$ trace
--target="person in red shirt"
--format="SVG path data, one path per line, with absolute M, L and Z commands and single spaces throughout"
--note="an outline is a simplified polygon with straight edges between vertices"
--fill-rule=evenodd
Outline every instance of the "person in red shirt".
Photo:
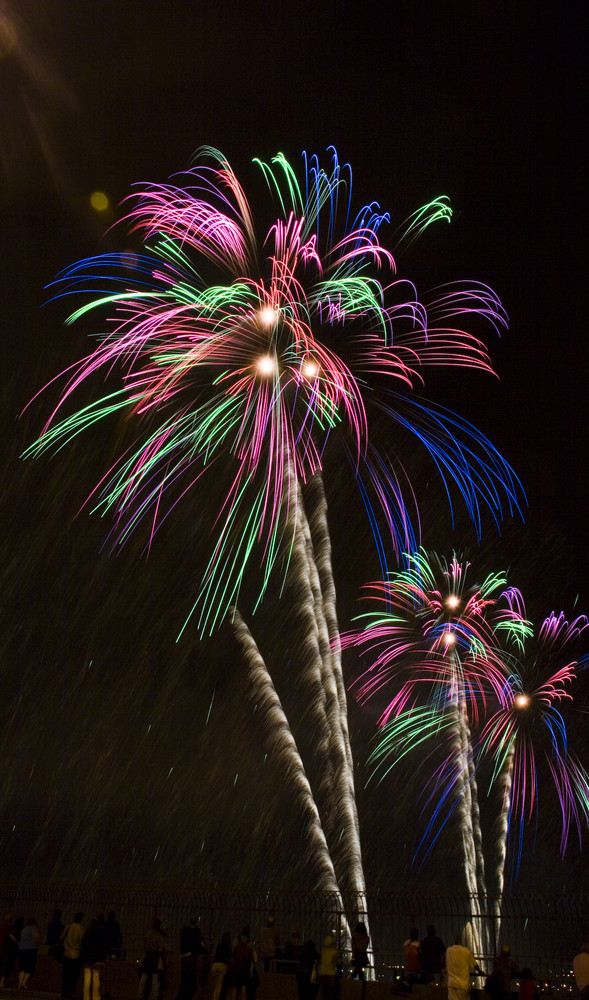
M 527 967 L 521 970 L 519 992 L 520 1000 L 534 1000 L 537 994 L 536 981 L 531 969 Z

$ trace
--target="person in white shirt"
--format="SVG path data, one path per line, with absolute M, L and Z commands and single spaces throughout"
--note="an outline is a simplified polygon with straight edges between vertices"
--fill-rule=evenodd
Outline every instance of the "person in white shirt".
M 446 952 L 446 965 L 448 984 L 448 1000 L 470 1000 L 471 984 L 471 971 L 481 974 L 475 958 L 470 949 L 462 945 L 460 933 L 454 935 L 454 945 L 449 947 Z

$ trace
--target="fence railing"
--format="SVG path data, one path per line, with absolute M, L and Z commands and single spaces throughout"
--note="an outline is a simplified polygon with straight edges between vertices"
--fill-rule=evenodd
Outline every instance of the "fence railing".
M 192 915 L 198 918 L 205 939 L 213 948 L 225 929 L 234 935 L 247 925 L 255 942 L 270 913 L 274 918 L 281 945 L 296 928 L 303 940 L 311 938 L 319 944 L 327 933 L 335 931 L 346 951 L 340 928 L 363 920 L 369 924 L 375 975 L 379 978 L 391 978 L 403 965 L 403 944 L 411 927 L 417 927 L 422 938 L 431 923 L 448 946 L 458 931 L 469 940 L 487 941 L 486 949 L 475 955 L 484 971 L 490 968 L 492 957 L 505 942 L 521 968 L 528 965 L 545 991 L 551 986 L 568 989 L 572 982 L 572 960 L 581 942 L 589 939 L 589 897 L 585 894 L 562 896 L 531 895 L 505 895 L 501 901 L 499 938 L 496 899 L 489 897 L 475 899 L 465 894 L 368 893 L 360 901 L 356 895 L 283 891 L 234 891 L 160 888 L 156 889 L 35 884 L 19 885 L 0 885 L 0 898 L 5 911 L 37 919 L 43 941 L 45 928 L 54 910 L 60 908 L 66 923 L 78 909 L 84 912 L 85 919 L 114 910 L 122 928 L 127 959 L 133 960 L 141 958 L 144 936 L 156 916 L 162 921 L 172 950 L 177 948 L 180 929 Z M 479 933 L 485 927 L 488 936 Z

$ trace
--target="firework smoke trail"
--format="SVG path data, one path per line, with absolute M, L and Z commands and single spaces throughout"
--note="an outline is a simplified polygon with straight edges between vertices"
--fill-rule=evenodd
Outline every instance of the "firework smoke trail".
M 484 855 L 477 782 L 472 739 L 466 706 L 463 702 L 461 713 L 461 718 L 463 737 L 463 748 L 467 751 L 468 781 L 471 798 L 471 811 L 477 884 L 477 902 L 483 906 L 480 916 L 480 954 L 485 955 L 491 955 L 495 953 L 490 927 L 485 915 L 487 911 L 487 887 L 485 871 L 485 859 Z
M 332 731 L 334 746 L 341 758 L 341 765 L 337 772 L 339 779 L 334 801 L 340 817 L 342 848 L 346 857 L 347 887 L 353 891 L 358 901 L 358 913 L 366 913 L 365 894 L 366 890 L 362 858 L 359 822 L 356 803 L 354 769 L 349 733 L 346 689 L 343 676 L 341 651 L 336 606 L 336 594 L 331 554 L 331 542 L 327 519 L 327 505 L 322 477 L 317 473 L 309 487 L 310 526 L 314 547 L 315 562 L 320 582 L 321 604 L 320 611 L 324 618 L 329 638 L 329 666 L 335 683 L 337 702 L 337 711 L 332 723 Z
M 310 482 L 308 490 L 310 498 L 309 505 L 311 512 L 309 524 L 314 547 L 315 559 L 320 582 L 321 608 L 328 634 L 331 667 L 336 684 L 339 707 L 339 726 L 344 744 L 348 765 L 353 776 L 353 761 L 349 733 L 346 689 L 342 669 L 342 654 L 336 604 L 336 590 L 333 572 L 331 539 L 327 516 L 327 503 L 322 475 L 319 471 Z
M 296 789 L 303 814 L 306 831 L 304 842 L 309 846 L 309 863 L 318 867 L 316 889 L 336 894 L 343 910 L 343 904 L 333 865 L 314 797 L 294 738 L 271 677 L 252 635 L 238 610 L 234 608 L 231 613 L 236 636 L 241 646 L 248 669 L 251 697 L 255 702 L 264 721 L 272 753 L 284 766 L 289 780 Z
M 505 880 L 505 874 L 511 805 L 515 749 L 512 746 L 505 759 L 500 779 L 503 792 L 500 813 L 497 824 L 497 831 L 495 843 L 496 851 L 496 883 L 494 896 L 495 920 L 495 940 L 500 941 L 502 902 Z
M 473 756 L 472 743 L 466 703 L 463 698 L 456 709 L 459 722 L 461 766 L 463 769 L 467 816 L 468 844 L 467 848 L 474 884 L 472 891 L 473 943 L 476 949 L 476 954 L 482 956 L 492 954 L 488 923 L 485 918 L 487 890 L 485 876 L 485 864 L 480 823 L 480 812 L 478 802 L 478 793 Z
M 472 820 L 472 800 L 469 780 L 468 749 L 464 740 L 464 730 L 461 724 L 461 713 L 458 707 L 454 705 L 451 744 L 451 752 L 454 759 L 456 774 L 456 782 L 454 792 L 458 799 L 457 810 L 460 821 L 459 827 L 462 840 L 465 878 L 471 904 L 471 924 L 475 954 L 481 955 L 481 945 L 479 921 L 480 915 L 476 858 Z
M 341 868 L 346 881 L 345 888 L 352 891 L 356 902 L 356 919 L 362 918 L 368 929 L 369 925 L 366 902 L 366 890 L 355 789 L 354 768 L 349 735 L 347 701 L 343 676 L 336 607 L 336 594 L 331 555 L 331 543 L 327 520 L 327 505 L 321 474 L 316 474 L 306 492 L 308 499 L 305 509 L 305 519 L 312 556 L 309 564 L 313 575 L 316 579 L 315 590 L 318 596 L 316 607 L 317 620 L 328 636 L 324 668 L 326 679 L 326 690 L 333 691 L 330 716 L 330 735 L 332 755 L 337 761 L 330 797 L 330 806 L 337 834 L 337 857 L 342 859 Z M 310 510 L 310 519 L 306 512 L 307 505 Z
M 310 548 L 310 538 L 299 484 L 295 481 L 292 463 L 288 462 L 285 471 L 291 478 L 291 488 L 295 501 L 290 507 L 288 512 L 293 540 L 289 580 L 294 589 L 293 604 L 296 608 L 297 622 L 301 623 L 300 634 L 301 665 L 300 678 L 302 686 L 309 691 L 308 709 L 316 737 L 316 748 L 322 762 L 322 787 L 329 788 L 333 780 L 333 770 L 330 755 L 330 739 L 328 713 L 331 694 L 325 678 L 325 660 L 328 650 L 328 637 L 317 614 L 318 599 L 316 573 Z

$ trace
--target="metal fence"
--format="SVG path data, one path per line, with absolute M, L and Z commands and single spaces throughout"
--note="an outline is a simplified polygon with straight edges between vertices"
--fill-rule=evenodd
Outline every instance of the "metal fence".
M 55 908 L 61 909 L 66 923 L 78 909 L 85 913 L 85 919 L 114 910 L 122 927 L 127 960 L 134 961 L 141 957 L 144 936 L 156 916 L 166 930 L 171 949 L 176 948 L 180 929 L 192 915 L 198 917 L 206 941 L 213 947 L 225 929 L 235 935 L 248 924 L 254 942 L 270 914 L 274 916 L 281 943 L 297 928 L 303 940 L 310 938 L 319 943 L 328 932 L 336 932 L 345 953 L 348 940 L 345 930 L 361 919 L 370 925 L 374 976 L 391 979 L 402 969 L 404 940 L 414 925 L 425 938 L 427 924 L 434 924 L 437 932 L 448 945 L 457 931 L 475 941 L 478 929 L 487 928 L 487 948 L 476 955 L 483 970 L 489 970 L 493 954 L 506 942 L 520 967 L 530 966 L 544 991 L 573 989 L 572 960 L 581 942 L 589 939 L 589 896 L 508 895 L 501 900 L 499 931 L 495 898 L 474 899 L 466 895 L 424 895 L 380 892 L 368 894 L 359 901 L 357 896 L 304 892 L 207 891 L 162 889 L 101 888 L 86 886 L 25 885 L 0 885 L 0 894 L 5 911 L 36 919 L 42 934 Z

